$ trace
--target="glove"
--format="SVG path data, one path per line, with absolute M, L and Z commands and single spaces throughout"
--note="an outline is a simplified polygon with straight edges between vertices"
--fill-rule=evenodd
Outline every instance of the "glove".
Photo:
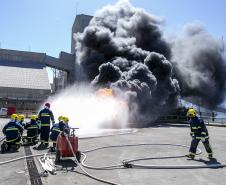
M 203 137 L 201 137 L 201 141 L 204 142 L 205 142 L 205 138 Z
M 206 134 L 206 132 L 202 132 L 201 135 L 201 141 L 204 142 L 205 142 L 206 138 L 205 140 Z

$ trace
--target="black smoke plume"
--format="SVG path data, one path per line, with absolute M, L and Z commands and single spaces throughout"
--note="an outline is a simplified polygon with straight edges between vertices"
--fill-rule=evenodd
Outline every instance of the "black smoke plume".
M 186 98 L 197 104 L 213 109 L 217 107 L 224 99 L 226 87 L 226 70 L 225 59 L 223 54 L 222 45 L 219 40 L 212 37 L 201 25 L 196 23 L 197 24 L 189 24 L 185 26 L 184 33 L 179 37 L 174 40 L 172 47 L 172 62 L 174 66 L 175 73 L 180 85 L 181 89 L 181 95 Z
M 189 32 L 190 34 L 184 39 L 177 38 L 172 42 L 167 42 L 164 38 L 161 30 L 162 20 L 155 16 L 148 13 L 141 9 L 135 8 L 127 1 L 120 1 L 114 5 L 110 5 L 105 7 L 97 13 L 90 23 L 85 29 L 83 33 L 78 33 L 75 35 L 76 43 L 76 61 L 80 66 L 86 77 L 86 81 L 97 87 L 108 87 L 112 88 L 128 101 L 132 113 L 131 114 L 132 119 L 138 118 L 138 120 L 154 120 L 160 115 L 177 106 L 178 101 L 178 97 L 181 91 L 183 97 L 191 97 L 195 100 L 200 97 L 203 104 L 210 106 L 216 105 L 222 101 L 222 96 L 225 89 L 225 81 L 223 77 L 225 74 L 225 68 L 223 68 L 223 59 L 216 41 L 212 37 L 205 38 L 206 34 L 201 33 L 198 29 Z

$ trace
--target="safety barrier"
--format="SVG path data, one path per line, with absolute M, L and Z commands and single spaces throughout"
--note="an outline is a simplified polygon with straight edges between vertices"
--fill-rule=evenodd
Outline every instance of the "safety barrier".
M 156 122 L 170 122 L 181 123 L 185 123 L 189 120 L 188 119 L 186 116 L 174 115 L 165 115 L 167 116 L 162 116 L 157 119 Z
M 203 117 L 203 121 L 204 120 L 206 124 L 212 124 L 216 123 L 217 124 L 221 124 L 226 126 L 226 118 L 221 117 L 223 118 L 218 117 L 220 118 L 210 117 Z
M 167 116 L 162 116 L 157 119 L 156 122 L 165 122 L 182 123 L 186 123 L 188 122 L 188 118 L 186 116 L 174 115 L 165 115 Z M 226 127 L 226 118 L 224 117 L 216 117 L 202 116 L 201 118 L 203 119 L 206 124 L 219 124 L 224 125 L 224 123 Z

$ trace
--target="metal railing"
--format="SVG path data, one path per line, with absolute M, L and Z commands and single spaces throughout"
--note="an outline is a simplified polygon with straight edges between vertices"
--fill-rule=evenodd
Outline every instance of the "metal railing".
M 186 116 L 174 115 L 165 115 L 167 116 L 162 116 L 158 118 L 157 122 L 172 122 L 185 123 L 189 120 L 188 119 Z M 207 125 L 208 124 L 214 123 L 219 124 L 226 124 L 226 117 L 218 117 L 220 118 L 216 117 L 202 116 L 201 117 Z
M 221 124 L 226 124 L 226 118 L 224 117 L 218 117 L 220 118 L 216 117 L 218 118 L 214 117 L 202 117 L 205 123 L 208 124 L 214 123 Z
M 189 119 L 185 116 L 175 115 L 165 115 L 167 116 L 162 116 L 157 119 L 158 122 L 167 122 L 165 121 L 169 122 L 167 121 L 172 122 L 187 122 L 188 120 Z

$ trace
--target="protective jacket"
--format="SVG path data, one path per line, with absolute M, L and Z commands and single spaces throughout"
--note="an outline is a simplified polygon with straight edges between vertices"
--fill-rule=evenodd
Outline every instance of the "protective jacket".
M 52 111 L 46 108 L 42 109 L 39 113 L 38 118 L 39 119 L 41 123 L 41 127 L 46 126 L 50 126 L 50 119 L 54 124 L 54 117 Z
M 27 138 L 33 138 L 38 136 L 40 132 L 40 127 L 37 122 L 38 121 L 32 120 L 30 122 L 25 125 L 25 129 L 27 129 Z
M 65 131 L 67 134 L 68 132 L 67 128 L 69 128 L 67 124 L 66 124 L 62 121 L 58 122 L 60 123 L 54 125 L 51 129 L 50 139 L 54 142 L 56 142 L 58 136 L 61 131 Z
M 18 121 L 17 123 L 21 125 L 23 128 L 25 125 L 26 124 L 22 121 Z
M 18 142 L 16 141 L 20 140 L 22 132 L 23 132 L 23 127 L 19 124 L 14 121 L 10 121 L 9 123 L 5 125 L 2 131 L 6 137 L 6 142 Z
M 195 138 L 196 139 L 201 139 L 201 137 L 205 138 L 206 139 L 210 138 L 209 137 L 208 131 L 203 120 L 200 118 L 196 116 L 191 118 L 190 118 L 189 122 L 191 130 L 191 136 Z

